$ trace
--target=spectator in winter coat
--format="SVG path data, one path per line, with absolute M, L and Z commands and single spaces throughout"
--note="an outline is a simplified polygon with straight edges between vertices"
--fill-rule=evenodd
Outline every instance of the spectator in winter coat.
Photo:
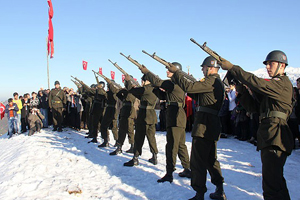
M 27 131 L 27 126 L 29 130 L 29 125 L 28 120 L 30 104 L 29 94 L 28 93 L 23 95 L 25 97 L 22 99 L 22 103 L 21 118 L 21 132 L 23 133 Z
M 9 138 L 11 138 L 13 134 L 18 132 L 18 116 L 17 111 L 18 113 L 19 109 L 16 103 L 14 103 L 12 98 L 9 98 L 8 100 L 8 104 L 6 105 L 5 112 L 7 114 L 8 120 L 8 130 Z
M 44 91 L 42 87 L 41 89 L 38 93 L 38 97 L 40 104 L 39 103 L 39 108 L 41 113 L 44 117 L 43 122 L 42 120 L 43 124 L 43 128 L 48 128 L 48 109 L 49 107 L 48 96 L 45 91 Z
M 80 130 L 81 117 L 81 113 L 83 110 L 83 108 L 81 100 L 82 95 L 80 94 L 78 94 L 71 88 L 68 95 L 67 96 L 67 110 L 69 117 L 68 116 L 70 126 L 73 128 L 77 129 L 75 130 Z
M 229 102 L 229 112 L 231 112 L 230 125 L 230 129 L 229 133 L 233 135 L 237 134 L 235 132 L 236 127 L 235 129 L 235 123 L 234 114 L 235 116 L 234 110 L 236 106 L 236 101 L 235 103 L 236 97 L 236 87 L 235 89 L 236 84 L 234 80 L 233 79 L 230 83 L 230 90 L 227 90 L 227 94 Z

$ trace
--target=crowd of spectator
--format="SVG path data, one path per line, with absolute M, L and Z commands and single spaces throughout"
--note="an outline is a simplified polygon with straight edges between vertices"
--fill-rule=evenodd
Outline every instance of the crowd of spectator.
M 13 136 L 13 134 L 20 134 L 29 131 L 27 135 L 32 135 L 36 132 L 40 132 L 41 128 L 47 128 L 53 124 L 51 109 L 49 107 L 48 97 L 50 90 L 41 88 L 38 92 L 27 93 L 23 95 L 19 95 L 17 92 L 13 93 L 13 98 L 9 98 L 5 111 L 7 113 L 8 121 L 8 132 L 9 138 Z M 219 114 L 222 129 L 221 138 L 225 138 L 232 137 L 242 141 L 247 141 L 255 145 L 256 145 L 256 137 L 259 124 L 259 117 L 258 113 L 247 112 L 239 103 L 238 94 L 235 88 L 237 83 L 233 80 L 229 86 L 225 88 L 225 98 Z M 64 107 L 63 112 L 63 127 L 69 127 L 75 130 L 88 129 L 86 113 L 84 112 L 87 100 L 72 88 L 63 87 L 63 90 L 67 99 L 67 103 Z M 294 87 L 293 107 L 293 111 L 288 120 L 288 124 L 294 136 L 295 142 L 294 149 L 296 146 L 296 140 L 300 141 L 300 134 L 299 130 L 300 118 L 300 103 L 298 103 L 300 92 L 300 77 L 297 81 L 297 87 Z M 186 130 L 188 133 L 192 129 L 195 110 L 195 102 L 187 96 L 185 110 L 187 114 L 187 123 Z M 166 131 L 166 105 L 165 101 L 161 101 L 157 104 L 156 108 L 159 114 L 159 121 L 156 127 L 158 131 Z

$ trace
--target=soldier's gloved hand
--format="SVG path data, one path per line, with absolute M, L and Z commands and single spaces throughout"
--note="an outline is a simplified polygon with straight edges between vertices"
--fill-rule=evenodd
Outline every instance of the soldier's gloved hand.
M 230 70 L 233 66 L 233 64 L 225 59 L 220 57 L 221 61 L 222 62 L 218 62 L 218 63 L 221 67 L 223 70 Z
M 132 80 L 131 79 L 130 75 L 128 74 L 125 75 L 125 80 L 128 81 Z
M 179 69 L 171 63 L 167 63 L 170 65 L 165 67 L 169 70 L 167 71 L 169 71 L 173 73 L 174 73 Z
M 141 68 L 140 66 L 139 68 L 143 74 L 145 74 L 149 72 L 149 71 L 143 64 Z

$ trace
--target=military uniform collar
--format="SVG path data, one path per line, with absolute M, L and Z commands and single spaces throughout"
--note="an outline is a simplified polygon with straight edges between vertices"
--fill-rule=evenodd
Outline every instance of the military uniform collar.
M 218 73 L 213 73 L 215 74 L 211 74 L 206 77 L 208 77 L 212 76 L 216 78 L 220 77 Z

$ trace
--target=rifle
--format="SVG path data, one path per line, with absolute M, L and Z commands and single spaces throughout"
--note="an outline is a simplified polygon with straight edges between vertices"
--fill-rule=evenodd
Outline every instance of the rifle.
M 220 56 L 214 51 L 210 49 L 210 48 L 206 46 L 207 43 L 206 42 L 202 45 L 201 45 L 198 43 L 192 38 L 190 38 L 191 41 L 197 45 L 203 50 L 214 58 L 219 62 L 223 61 L 222 60 Z M 240 82 L 235 79 L 234 78 L 230 72 L 228 70 L 222 82 L 226 85 L 229 86 L 231 81 L 234 80 L 235 80 L 237 84 L 240 83 Z
M 134 64 L 140 69 L 144 66 L 137 61 L 131 58 L 129 54 L 129 56 L 125 56 L 121 51 L 120 54 L 126 58 L 131 62 Z
M 156 53 L 155 51 L 152 55 L 143 50 L 141 51 L 154 59 L 167 67 L 171 66 L 169 65 L 173 65 L 173 64 L 168 62 L 165 60 L 161 58 L 156 55 Z M 190 81 L 195 82 L 197 81 L 193 76 L 189 75 L 183 71 L 181 72 L 183 73 L 185 78 L 189 79 Z
M 101 84 L 100 83 L 98 78 L 95 73 L 94 71 L 94 75 L 96 79 L 97 85 Z
M 92 89 L 82 81 L 75 77 L 71 76 L 71 77 L 81 84 L 87 91 L 93 93 Z
M 71 80 L 79 89 L 81 85 L 77 82 L 72 79 Z
M 93 70 L 92 71 L 94 72 L 95 76 L 97 75 L 101 77 L 102 78 L 107 81 L 107 80 L 111 80 L 104 75 L 97 72 Z M 123 88 L 118 84 L 112 81 L 112 85 L 113 84 L 119 89 Z
M 216 52 L 212 50 L 208 47 L 205 45 L 207 44 L 205 41 L 203 45 L 201 45 L 198 43 L 192 38 L 189 39 L 198 46 L 207 53 L 213 57 L 219 62 L 221 62 L 221 58 Z
M 129 73 L 127 73 L 115 62 L 114 64 L 109 58 L 108 61 L 112 63 L 115 67 L 125 75 L 127 74 Z M 135 85 L 139 87 L 141 87 L 140 84 L 131 77 L 131 82 Z

